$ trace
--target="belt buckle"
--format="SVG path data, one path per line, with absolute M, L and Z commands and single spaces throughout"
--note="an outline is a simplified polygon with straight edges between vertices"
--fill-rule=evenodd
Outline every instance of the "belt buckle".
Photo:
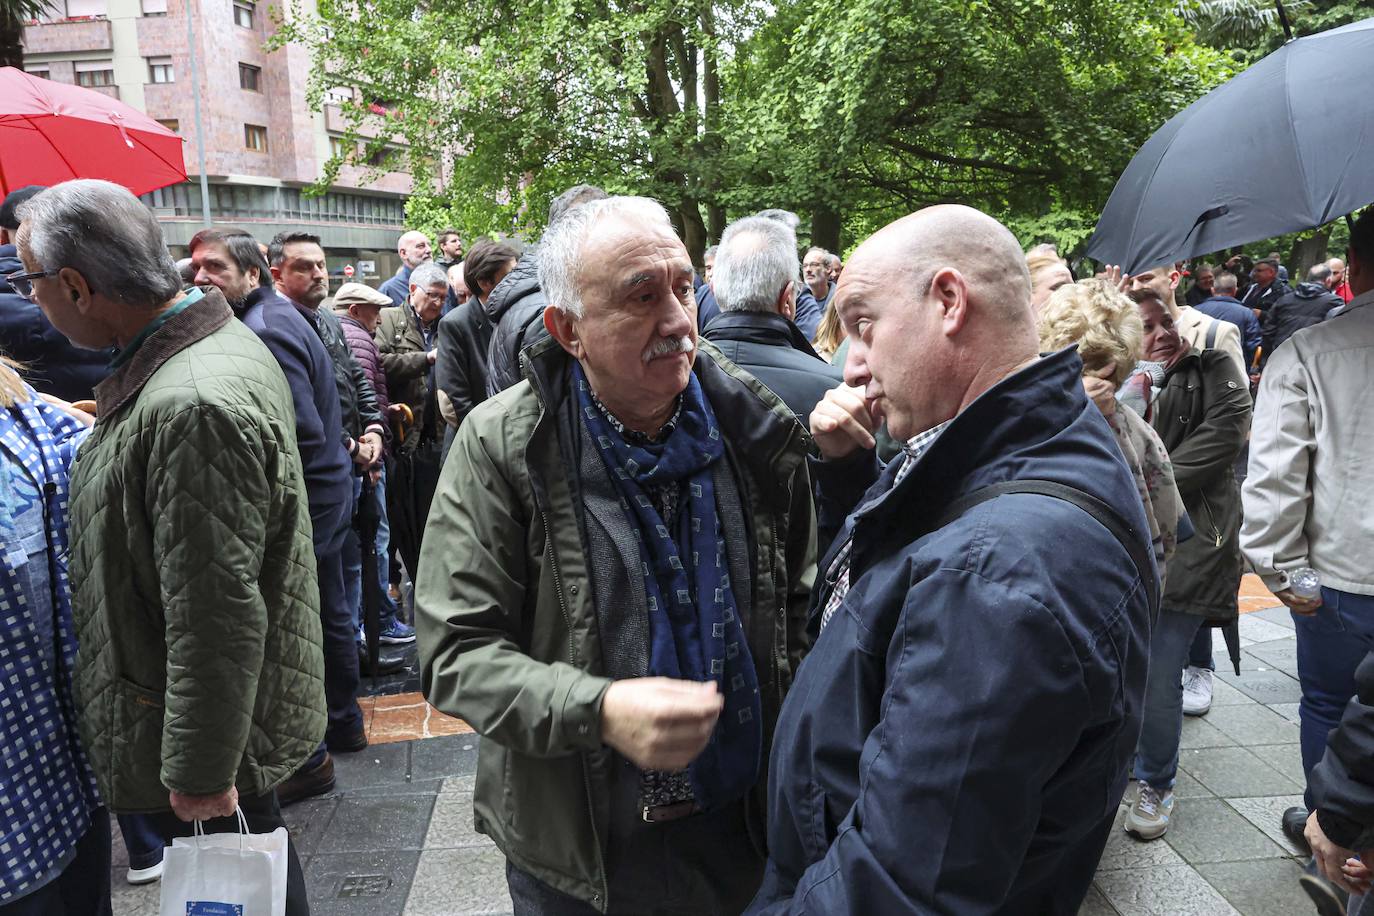
M 701 810 L 694 800 L 688 800 L 682 802 L 653 806 L 646 805 L 642 807 L 642 820 L 647 823 L 659 823 L 681 819 L 697 813 Z

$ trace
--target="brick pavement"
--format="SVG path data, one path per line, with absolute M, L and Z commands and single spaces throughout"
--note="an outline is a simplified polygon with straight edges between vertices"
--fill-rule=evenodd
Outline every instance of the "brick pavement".
M 1185 720 L 1174 826 L 1164 838 L 1147 844 L 1132 840 L 1116 825 L 1082 916 L 1292 916 L 1314 912 L 1296 884 L 1301 862 L 1278 829 L 1282 809 L 1300 802 L 1303 781 L 1298 743 L 1295 643 L 1291 618 L 1252 576 L 1241 588 L 1242 674 L 1233 674 L 1219 632 L 1216 636 L 1217 681 L 1213 708 L 1206 717 Z M 461 913 L 510 913 L 503 859 L 486 838 L 473 832 L 471 810 L 478 738 L 462 723 L 431 711 L 414 691 L 414 668 L 407 674 L 382 681 L 379 696 L 365 701 L 372 746 L 360 754 L 336 756 L 338 788 L 332 795 L 295 804 L 285 813 L 304 864 L 313 915 L 323 916 L 457 916 Z M 116 840 L 115 916 L 157 916 L 158 885 L 134 889 L 123 883 L 123 849 Z

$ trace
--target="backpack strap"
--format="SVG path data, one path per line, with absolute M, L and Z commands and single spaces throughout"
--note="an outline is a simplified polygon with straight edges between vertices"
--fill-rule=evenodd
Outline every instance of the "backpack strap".
M 1219 319 L 1212 318 L 1207 328 L 1204 345 L 1204 349 L 1214 349 L 1218 328 Z
M 983 487 L 956 500 L 948 506 L 935 528 L 941 528 L 957 519 L 978 505 L 1003 495 L 1025 493 L 1052 497 L 1074 504 L 1111 532 L 1132 559 L 1146 592 L 1152 621 L 1157 618 L 1160 605 L 1159 582 L 1150 552 L 1142 543 L 1142 537 L 1117 512 L 1101 499 L 1078 488 L 1053 481 L 1029 479 L 1008 481 Z M 1144 538 L 1143 543 L 1148 544 L 1150 539 Z

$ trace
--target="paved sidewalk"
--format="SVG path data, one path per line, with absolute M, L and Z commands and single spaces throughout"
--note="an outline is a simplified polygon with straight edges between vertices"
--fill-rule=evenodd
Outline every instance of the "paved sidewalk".
M 1215 639 L 1218 670 L 1213 708 L 1205 718 L 1185 719 L 1174 825 L 1164 839 L 1142 844 L 1115 828 L 1082 914 L 1089 916 L 1301 916 L 1315 912 L 1296 884 L 1301 862 L 1281 835 L 1278 818 L 1285 807 L 1300 803 L 1303 783 L 1296 722 L 1299 696 L 1292 621 L 1287 612 L 1251 580 L 1242 591 L 1242 675 L 1234 676 L 1219 631 Z M 478 739 L 461 723 L 430 711 L 413 691 L 413 680 L 399 676 L 381 687 L 389 694 L 367 704 L 373 745 L 360 754 L 336 756 L 337 792 L 287 808 L 286 815 L 305 869 L 314 916 L 455 916 L 473 913 L 510 913 L 503 859 L 487 839 L 473 832 L 471 805 Z M 124 883 L 124 853 L 117 839 L 115 854 L 115 916 L 157 916 L 158 885 L 133 889 Z

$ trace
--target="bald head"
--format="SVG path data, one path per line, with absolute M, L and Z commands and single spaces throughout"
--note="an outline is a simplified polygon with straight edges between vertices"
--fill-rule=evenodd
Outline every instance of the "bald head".
M 974 209 L 954 204 L 928 208 L 892 223 L 863 243 L 851 256 L 840 279 L 835 301 L 851 342 L 844 374 L 849 385 L 864 387 L 872 409 L 886 418 L 893 436 L 904 439 L 949 419 L 981 393 L 1038 354 L 1038 338 L 1030 302 L 1031 283 L 1025 259 L 1016 238 L 999 222 Z
M 416 231 L 408 231 L 399 238 L 397 245 L 397 251 L 405 265 L 413 269 L 431 258 L 432 253 L 428 237 L 423 233 Z

